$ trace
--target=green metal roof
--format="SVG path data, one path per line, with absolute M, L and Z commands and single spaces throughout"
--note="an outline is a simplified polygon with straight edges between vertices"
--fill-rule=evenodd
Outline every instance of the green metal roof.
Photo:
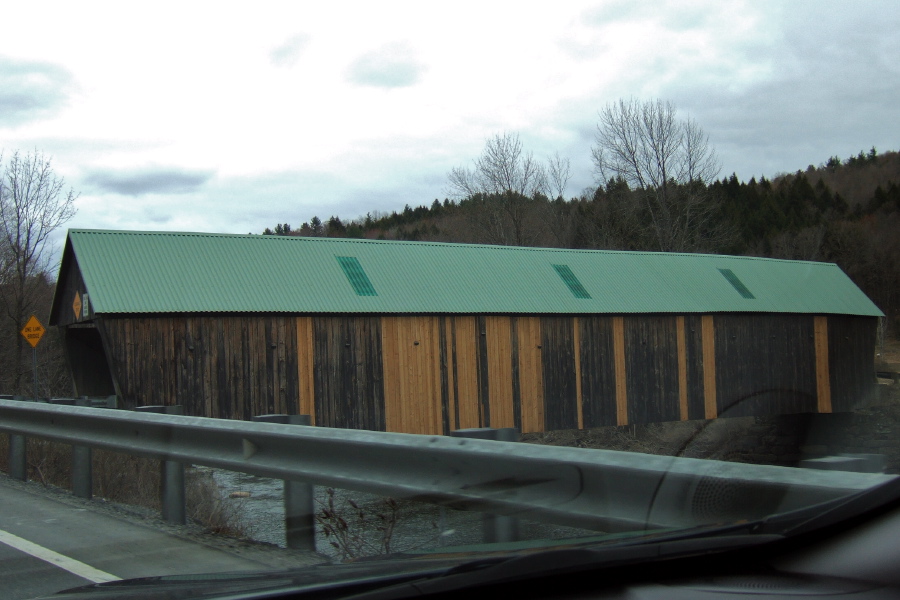
M 62 267 L 76 257 L 95 313 L 268 312 L 307 313 L 398 313 L 531 314 L 774 312 L 882 316 L 881 312 L 835 264 L 712 255 L 525 248 L 458 244 L 195 233 L 69 230 Z

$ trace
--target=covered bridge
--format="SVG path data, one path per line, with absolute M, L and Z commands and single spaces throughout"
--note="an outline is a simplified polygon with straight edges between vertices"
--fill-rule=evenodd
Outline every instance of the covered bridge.
M 873 392 L 873 355 L 878 309 L 835 264 L 710 255 L 618 252 L 316 238 L 192 233 L 73 230 L 68 233 L 50 319 L 62 332 L 77 395 L 117 395 L 123 405 L 181 404 L 190 415 L 243 419 L 266 413 L 310 414 L 316 425 L 433 434 L 469 427 L 516 427 L 525 432 L 676 420 L 784 413 L 847 411 Z

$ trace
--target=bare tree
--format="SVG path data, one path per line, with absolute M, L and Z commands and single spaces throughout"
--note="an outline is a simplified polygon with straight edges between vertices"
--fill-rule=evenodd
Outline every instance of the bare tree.
M 472 168 L 460 167 L 453 168 L 448 175 L 449 193 L 473 209 L 468 212 L 472 226 L 481 231 L 487 243 L 524 246 L 536 243 L 543 231 L 538 198 L 548 192 L 548 180 L 545 167 L 530 153 L 524 150 L 519 135 L 507 132 L 488 139 L 481 156 L 476 159 Z
M 524 151 L 518 134 L 505 132 L 488 139 L 481 156 L 474 161 L 474 168 L 457 167 L 452 169 L 449 175 L 450 191 L 457 197 L 464 198 L 476 195 L 503 194 L 509 192 L 532 198 L 536 193 L 542 193 L 546 187 L 546 180 L 543 168 L 534 158 L 532 153 Z
M 13 387 L 14 394 L 22 391 L 22 377 L 29 367 L 23 363 L 25 339 L 17 334 L 32 311 L 40 304 L 42 293 L 47 288 L 46 277 L 52 255 L 51 235 L 75 214 L 74 202 L 78 195 L 72 190 L 64 191 L 64 179 L 54 173 L 50 159 L 37 152 L 23 155 L 16 151 L 3 169 L 0 178 L 0 253 L 3 269 L 0 273 L 0 317 L 4 323 L 2 330 L 15 336 L 14 358 L 6 363 L 12 367 L 12 378 L 6 383 Z
M 561 157 L 557 151 L 553 156 L 548 158 L 547 179 L 546 184 L 549 198 L 557 200 L 561 199 L 565 200 L 565 194 L 571 175 L 571 168 L 569 159 Z
M 592 150 L 592 156 L 600 184 L 612 180 L 622 180 L 641 198 L 640 207 L 646 214 L 653 233 L 655 249 L 663 251 L 688 251 L 707 250 L 724 244 L 733 235 L 718 215 L 718 207 L 709 194 L 707 187 L 717 176 L 720 168 L 718 160 L 708 141 L 708 137 L 694 120 L 680 120 L 672 103 L 656 100 L 643 102 L 632 98 L 608 105 L 600 112 L 595 145 Z

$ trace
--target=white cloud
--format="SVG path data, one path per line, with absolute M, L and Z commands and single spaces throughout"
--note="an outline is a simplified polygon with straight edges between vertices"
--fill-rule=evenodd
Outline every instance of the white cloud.
M 45 118 L 59 111 L 68 100 L 72 84 L 72 77 L 68 70 L 56 64 L 40 61 L 19 60 L 0 55 L 0 126 L 16 126 L 29 121 Z
M 362 55 L 351 64 L 348 70 L 348 77 L 350 81 L 359 85 L 364 85 L 387 88 L 408 87 L 418 83 L 424 70 L 424 66 L 415 59 L 414 52 L 409 45 L 401 43 L 393 43 Z
M 306 34 L 299 34 L 290 37 L 281 44 L 271 50 L 269 55 L 273 64 L 280 67 L 290 67 L 295 65 L 310 41 L 310 36 Z

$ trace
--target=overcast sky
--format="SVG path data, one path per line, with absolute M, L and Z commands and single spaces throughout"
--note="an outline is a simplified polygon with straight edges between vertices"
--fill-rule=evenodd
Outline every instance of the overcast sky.
M 0 147 L 5 152 L 38 150 L 53 158 L 55 170 L 80 194 L 71 227 L 256 233 L 283 221 L 296 227 L 313 216 L 354 218 L 370 211 L 400 210 L 447 197 L 447 171 L 472 162 L 490 135 L 514 131 L 538 158 L 558 152 L 572 161 L 571 197 L 594 184 L 590 156 L 599 108 L 620 98 L 665 99 L 704 127 L 722 162 L 722 175 L 736 173 L 740 179 L 792 171 L 874 147 L 883 150 L 900 150 L 900 2 L 729 2 L 723 1 L 623 2 L 276 2 L 155 2 L 21 2 L 4 4 L 0 44 Z

